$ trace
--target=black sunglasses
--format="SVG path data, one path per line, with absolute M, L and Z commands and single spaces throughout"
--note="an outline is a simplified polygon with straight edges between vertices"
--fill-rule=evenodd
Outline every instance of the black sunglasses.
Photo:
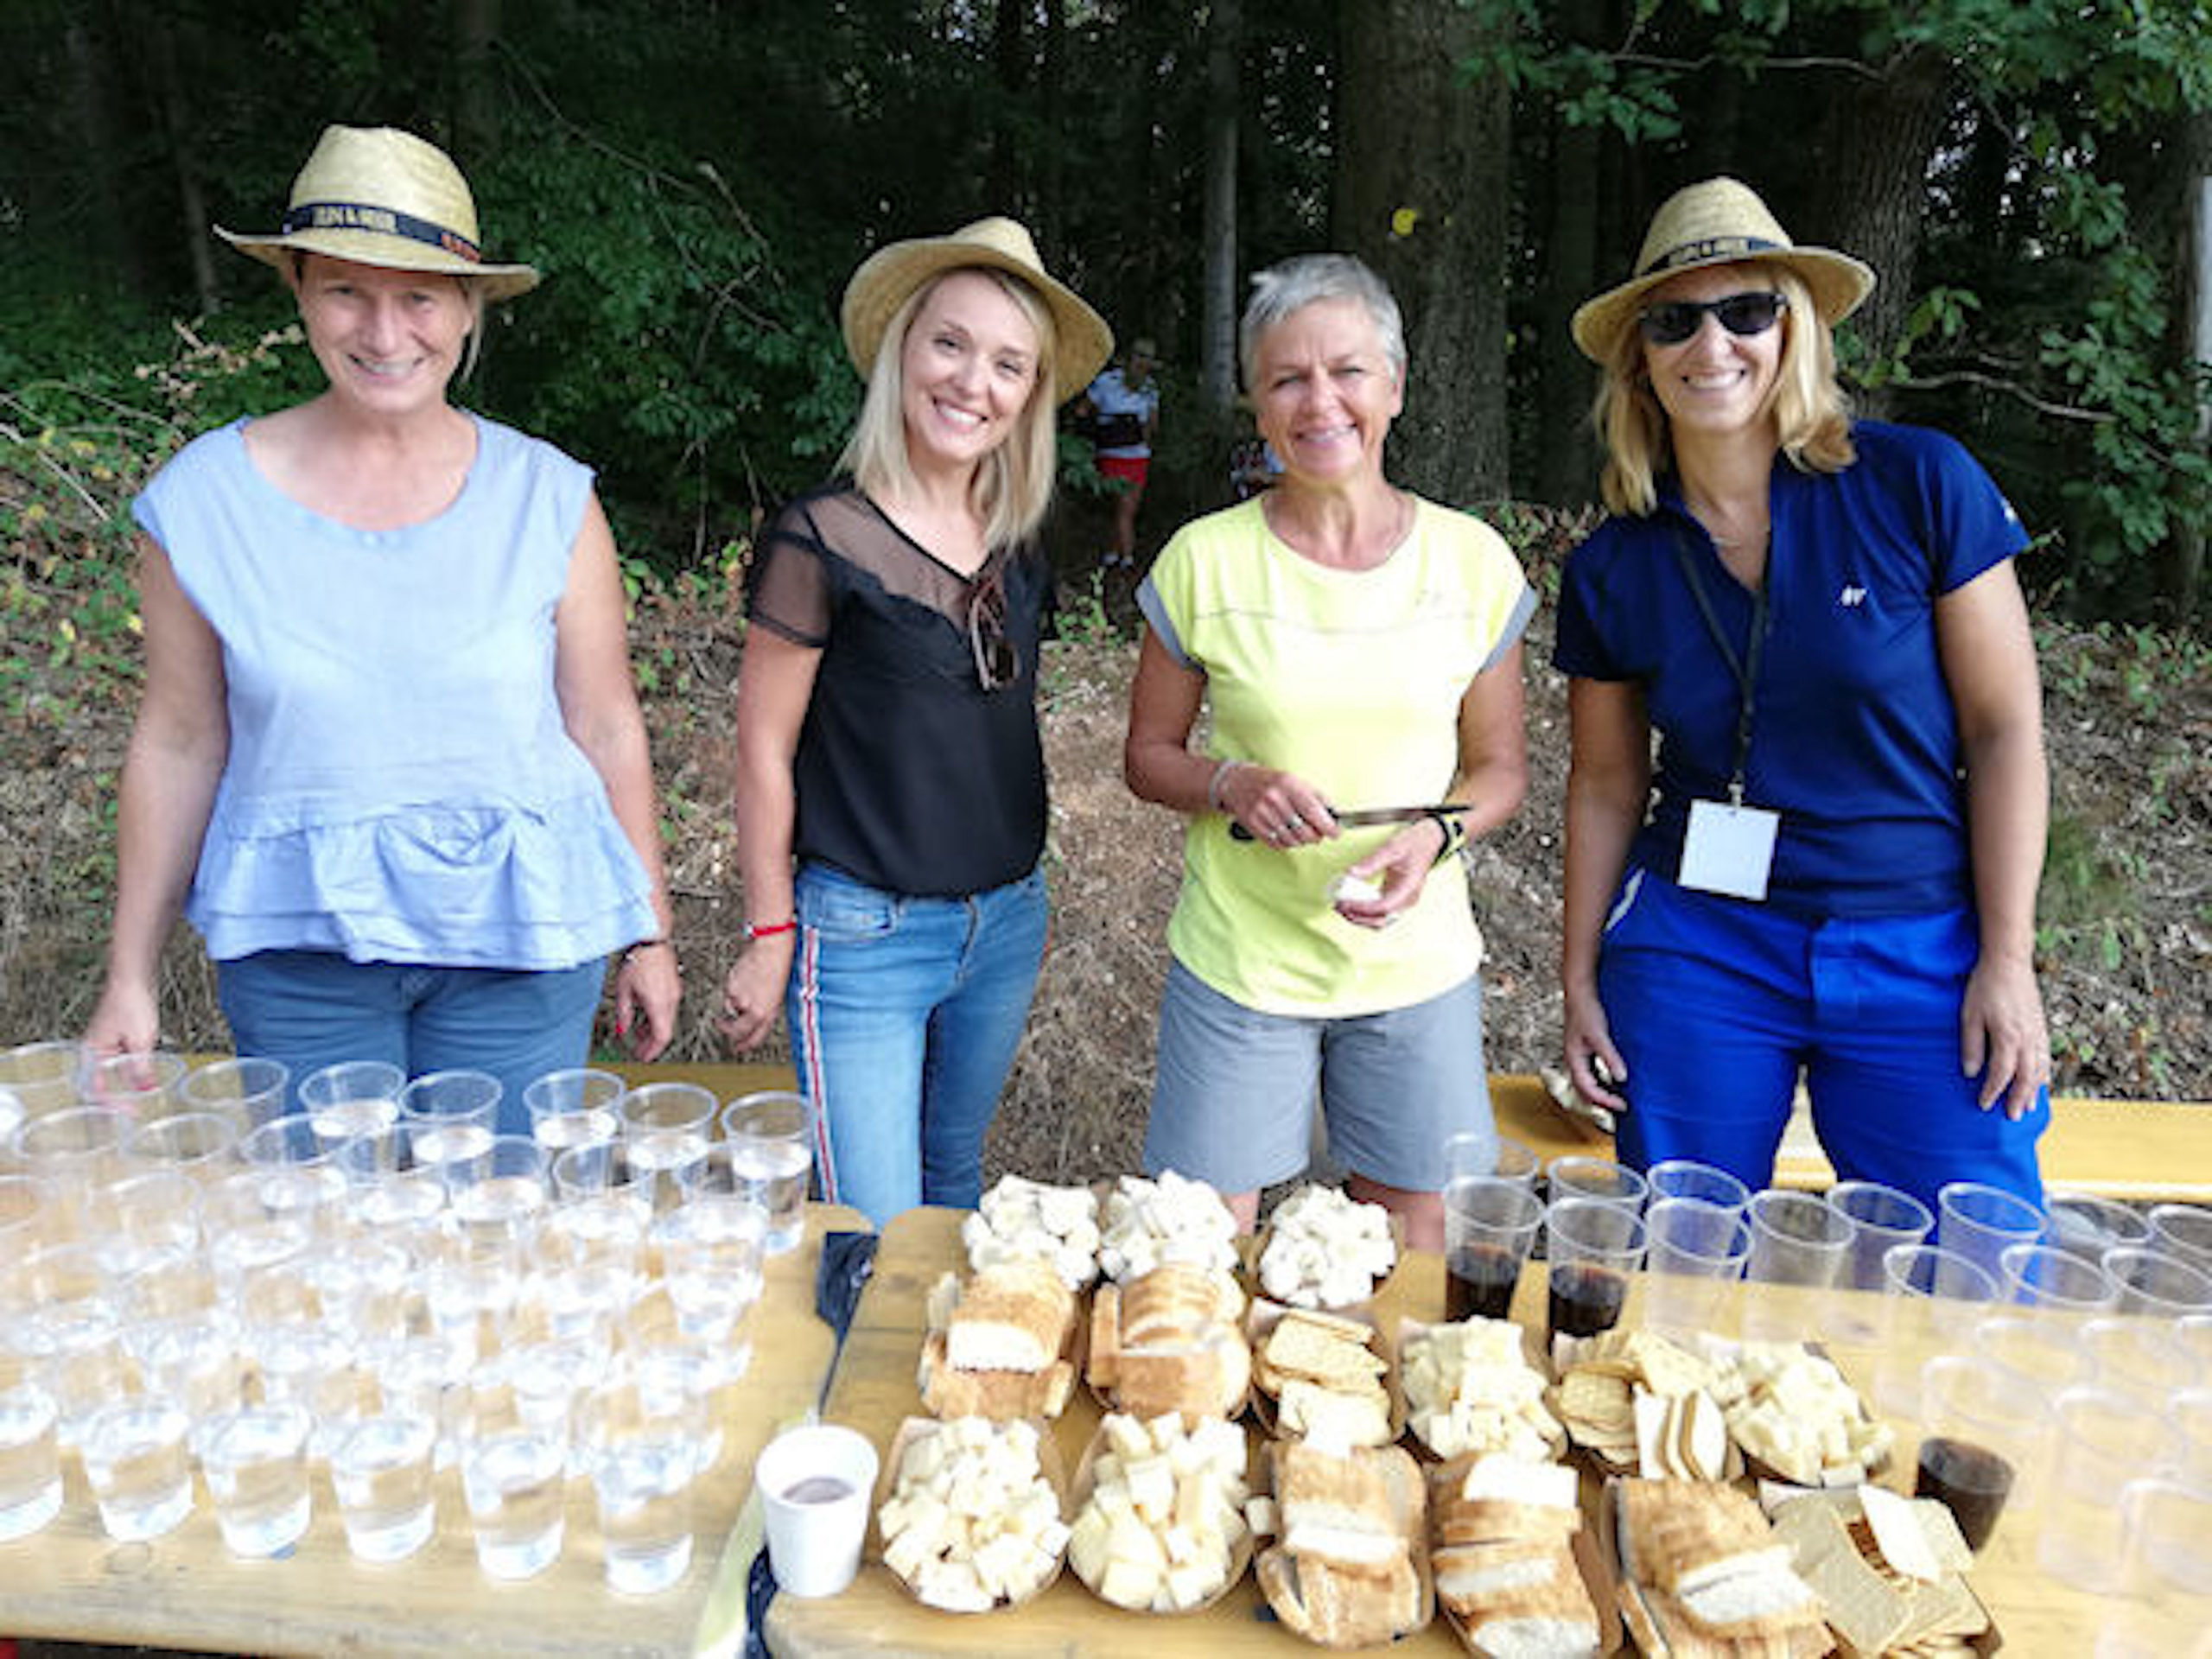
M 1737 293 L 1708 302 L 1676 301 L 1656 303 L 1643 310 L 1638 321 L 1644 339 L 1653 345 L 1675 346 L 1689 340 L 1699 331 L 1705 315 L 1710 312 L 1729 333 L 1739 337 L 1754 337 L 1771 329 L 1788 304 L 1785 296 L 1777 291 Z
M 985 692 L 994 691 L 1014 683 L 1020 672 L 1019 653 L 1006 632 L 1007 609 L 1001 566 L 995 562 L 975 582 L 970 594 L 968 620 L 969 637 L 979 683 Z

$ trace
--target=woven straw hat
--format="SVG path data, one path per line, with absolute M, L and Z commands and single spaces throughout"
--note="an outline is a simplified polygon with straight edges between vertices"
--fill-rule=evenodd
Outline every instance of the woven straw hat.
M 1046 274 L 1031 235 L 1023 226 L 1007 217 L 990 217 L 963 226 L 945 237 L 901 241 L 880 249 L 861 264 L 847 285 L 841 308 L 841 325 L 849 356 L 864 378 L 869 374 L 893 314 L 922 285 L 944 270 L 978 267 L 1005 271 L 1028 283 L 1044 300 L 1053 318 L 1057 340 L 1055 377 L 1057 394 L 1063 401 L 1084 391 L 1111 357 L 1114 337 L 1102 317 L 1071 290 Z
M 1620 330 L 1636 321 L 1644 293 L 1684 270 L 1755 258 L 1784 264 L 1807 284 L 1821 317 L 1831 327 L 1859 307 L 1876 283 L 1875 273 L 1860 261 L 1827 249 L 1796 245 L 1755 192 L 1733 178 L 1718 177 L 1684 188 L 1669 198 L 1656 212 L 1637 259 L 1631 279 L 1586 302 L 1573 315 L 1572 335 L 1583 353 L 1602 365 L 1608 362 Z
M 289 250 L 305 251 L 386 269 L 439 273 L 474 279 L 487 300 L 510 298 L 537 285 L 540 273 L 531 265 L 484 264 L 474 201 L 464 177 L 442 150 L 401 130 L 327 126 L 294 182 L 279 232 L 270 235 L 238 234 L 217 226 L 216 233 L 244 253 L 282 270 Z

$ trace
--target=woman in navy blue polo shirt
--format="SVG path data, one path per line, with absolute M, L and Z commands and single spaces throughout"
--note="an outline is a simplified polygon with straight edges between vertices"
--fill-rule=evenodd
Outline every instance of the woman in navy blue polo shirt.
M 1888 1181 L 1929 1201 L 1944 1181 L 1978 1179 L 2040 1199 L 2035 1141 L 2048 1121 L 2049 1043 L 2031 954 L 2049 792 L 2032 640 L 2012 558 L 2026 544 L 2017 515 L 1961 445 L 1929 430 L 1852 419 L 1834 376 L 1831 328 L 1872 290 L 1874 273 L 1843 254 L 1793 245 L 1756 194 L 1719 178 L 1679 191 L 1656 214 L 1630 278 L 1577 310 L 1575 341 L 1605 372 L 1595 414 L 1607 451 L 1602 489 L 1613 514 L 1567 561 L 1554 661 L 1572 677 L 1563 982 L 1567 1065 L 1580 1092 L 1620 1112 L 1621 1155 L 1637 1164 L 1688 1155 L 1765 1184 L 1802 1070 L 1823 1146 L 1841 1176 Z

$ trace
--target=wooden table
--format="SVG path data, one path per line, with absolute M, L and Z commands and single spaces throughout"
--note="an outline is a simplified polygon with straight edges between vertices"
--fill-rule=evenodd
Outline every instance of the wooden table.
M 911 1599 L 881 1564 L 870 1564 L 842 1597 L 810 1602 L 779 1596 L 767 1616 L 766 1634 L 773 1653 L 804 1659 L 877 1652 L 1016 1656 L 1203 1655 L 1211 1659 L 1313 1650 L 1267 1616 L 1264 1599 L 1250 1575 L 1211 1610 L 1178 1618 L 1132 1615 L 1094 1598 L 1068 1570 L 1047 1592 L 1020 1609 L 974 1617 L 937 1612 Z M 833 1375 L 823 1417 L 859 1428 L 886 1450 L 899 1420 L 921 1411 L 913 1378 L 927 1287 L 959 1260 L 957 1211 L 911 1211 L 886 1228 L 871 1281 Z M 1888 1344 L 1916 1360 L 1963 1339 L 1955 1306 L 1902 1305 L 1903 1320 L 1884 1297 L 1842 1292 L 1816 1304 L 1811 1294 L 1765 1286 L 1726 1286 L 1716 1325 L 1726 1334 L 1817 1334 L 1864 1394 L 1872 1399 L 1875 1359 Z M 2072 1591 L 2036 1566 L 2034 1529 L 2011 1517 L 2001 1522 L 1971 1580 L 1997 1620 L 2009 1650 L 2031 1656 L 2088 1654 L 2107 1607 L 2095 1598 Z M 1402 1316 L 1429 1319 L 1441 1316 L 1444 1283 L 1440 1257 L 1411 1253 L 1377 1296 L 1376 1315 L 1389 1327 Z M 1056 1433 L 1066 1465 L 1071 1468 L 1096 1425 L 1098 1412 L 1081 1389 Z M 1541 1329 L 1545 1298 L 1543 1268 L 1533 1263 L 1516 1293 L 1515 1318 Z M 1443 1656 L 1464 1651 L 1440 1620 L 1416 1637 L 1376 1653 Z M 1899 1421 L 1899 1456 L 1885 1479 L 1909 1491 L 1917 1440 L 1912 1425 Z M 1641 1318 L 1647 1284 L 1638 1284 L 1626 1313 L 1630 1324 Z
M 753 1359 L 723 1423 L 725 1452 L 696 1492 L 695 1560 L 677 1586 L 654 1597 L 624 1598 L 605 1588 L 593 1496 L 588 1481 L 571 1481 L 563 1554 L 546 1572 L 520 1583 L 495 1583 L 479 1571 L 467 1510 L 454 1471 L 441 1476 L 437 1535 L 413 1558 L 389 1566 L 362 1565 L 350 1555 L 326 1473 L 315 1475 L 311 1529 L 288 1559 L 244 1560 L 225 1549 L 204 1484 L 197 1484 L 195 1511 L 178 1529 L 149 1543 L 118 1545 L 105 1537 L 73 1456 L 65 1461 L 67 1497 L 61 1515 L 41 1534 L 0 1548 L 0 1633 L 251 1654 L 605 1655 L 690 1654 L 735 1519 L 750 1492 L 753 1459 L 779 1427 L 814 1406 L 834 1352 L 832 1332 L 813 1315 L 814 1272 L 824 1232 L 867 1229 L 861 1215 L 843 1207 L 812 1205 L 803 1246 L 770 1261 L 762 1301 L 747 1320 Z

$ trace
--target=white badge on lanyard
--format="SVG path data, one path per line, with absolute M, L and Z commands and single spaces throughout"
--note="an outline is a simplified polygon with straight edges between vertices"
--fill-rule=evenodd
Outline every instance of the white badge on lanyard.
M 1678 874 L 1680 887 L 1761 902 L 1766 898 L 1781 815 L 1772 810 L 1698 798 L 1690 803 Z
M 1777 810 L 1743 804 L 1758 677 L 1769 620 L 1769 601 L 1765 570 L 1754 591 L 1747 662 L 1740 659 L 1717 617 L 1679 525 L 1673 538 L 1678 563 L 1714 645 L 1736 681 L 1741 697 L 1728 799 L 1692 799 L 1683 839 L 1677 876 L 1680 887 L 1754 901 L 1765 900 L 1781 819 Z

